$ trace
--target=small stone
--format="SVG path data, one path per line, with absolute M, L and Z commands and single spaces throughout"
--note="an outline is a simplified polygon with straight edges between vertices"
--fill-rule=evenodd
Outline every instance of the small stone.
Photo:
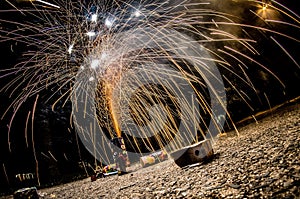
M 300 178 L 300 175 L 293 175 L 294 178 Z
M 145 191 L 149 191 L 148 192 L 152 191 L 152 189 L 148 187 L 146 187 Z
M 187 196 L 187 192 L 182 192 L 181 195 L 185 197 Z
M 229 183 L 228 186 L 232 187 L 230 188 L 239 189 L 241 186 L 237 184 L 235 184 Z
M 266 172 L 266 173 L 262 175 L 262 177 L 266 177 L 269 176 L 270 172 Z
M 165 190 L 162 190 L 153 192 L 155 194 L 161 195 L 165 195 L 166 191 Z
M 291 181 L 287 181 L 289 182 L 284 182 L 283 185 L 286 189 L 288 187 L 293 183 Z

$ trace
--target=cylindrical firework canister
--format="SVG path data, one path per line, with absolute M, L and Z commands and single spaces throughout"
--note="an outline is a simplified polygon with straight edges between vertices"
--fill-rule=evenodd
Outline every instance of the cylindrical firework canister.
M 155 163 L 156 160 L 154 156 L 149 155 L 147 156 L 140 157 L 140 163 L 142 167 L 145 167 Z
M 158 161 L 162 161 L 166 160 L 168 156 L 166 152 L 163 150 L 161 151 L 159 151 L 151 154 L 151 156 L 156 157 L 154 158 Z
M 190 146 L 185 147 L 176 151 L 172 152 L 170 155 L 178 166 L 182 167 L 193 164 L 201 162 L 208 159 L 212 157 L 214 153 L 213 150 L 212 145 L 210 140 L 204 140 L 202 141 L 197 143 Z
M 160 162 L 166 160 L 167 158 L 168 157 L 166 152 L 164 151 L 159 151 L 157 152 L 156 152 L 146 156 L 140 157 L 140 163 L 142 166 L 143 167 L 153 164 L 157 162 Z

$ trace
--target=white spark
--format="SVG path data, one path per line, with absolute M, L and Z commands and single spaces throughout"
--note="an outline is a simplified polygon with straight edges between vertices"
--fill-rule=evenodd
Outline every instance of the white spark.
M 97 14 L 93 14 L 91 17 L 91 21 L 95 23 L 97 22 L 98 16 Z
M 96 35 L 96 33 L 94 31 L 90 31 L 85 34 L 88 35 L 90 37 L 92 37 Z
M 73 44 L 71 45 L 70 45 L 68 49 L 68 53 L 71 54 L 74 46 L 74 44 Z
M 92 67 L 90 68 L 96 69 L 99 65 L 100 61 L 97 59 L 93 59 L 90 66 Z
M 108 18 L 106 18 L 105 23 L 105 24 L 108 28 L 112 27 L 113 23 L 113 20 Z
M 90 82 L 95 80 L 95 78 L 94 77 L 90 77 L 89 80 Z
M 137 9 L 134 13 L 135 18 L 136 17 L 140 17 L 141 16 L 141 12 L 138 10 Z
M 60 7 L 54 4 L 41 0 L 35 0 L 38 2 L 51 6 L 59 9 Z
M 107 53 L 103 52 L 101 55 L 101 59 L 103 59 L 103 60 L 107 58 L 108 54 L 107 56 Z

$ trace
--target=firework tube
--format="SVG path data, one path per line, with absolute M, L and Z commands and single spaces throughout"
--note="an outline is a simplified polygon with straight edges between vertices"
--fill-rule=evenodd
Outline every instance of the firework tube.
M 160 152 L 156 152 L 151 154 L 147 156 L 140 157 L 140 163 L 142 167 L 145 167 L 149 165 L 154 164 L 158 162 L 163 161 L 167 159 L 167 153 L 164 151 L 158 151 Z

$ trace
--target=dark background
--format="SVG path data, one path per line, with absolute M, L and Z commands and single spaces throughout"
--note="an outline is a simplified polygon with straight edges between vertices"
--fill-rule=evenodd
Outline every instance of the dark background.
M 7 193 L 15 190 L 23 185 L 18 184 L 15 175 L 22 173 L 37 173 L 35 157 L 38 161 L 38 171 L 42 187 L 78 179 L 88 176 L 93 172 L 85 163 L 94 164 L 94 159 L 84 148 L 70 124 L 71 104 L 70 102 L 63 106 L 63 101 L 59 102 L 54 111 L 51 108 L 53 101 L 47 101 L 47 96 L 56 89 L 55 84 L 53 87 L 41 92 L 35 113 L 33 137 L 32 138 L 31 115 L 29 119 L 29 126 L 25 132 L 27 113 L 33 109 L 35 97 L 29 98 L 21 107 L 15 116 L 9 134 L 7 125 L 11 122 L 12 108 L 0 122 L 0 192 Z M 277 76 L 284 83 L 284 87 L 267 70 L 263 69 L 256 64 L 248 60 L 244 60 L 250 68 L 246 71 L 254 86 L 255 90 L 246 85 L 234 74 L 219 66 L 221 72 L 224 77 L 224 82 L 226 86 L 228 105 L 228 110 L 235 123 L 246 117 L 270 108 L 299 96 L 300 92 L 299 86 L 300 80 L 299 68 L 278 46 L 269 36 L 272 36 L 283 45 L 299 65 L 300 59 L 299 43 L 275 34 L 262 31 L 253 30 L 249 28 L 248 33 L 258 42 L 254 45 L 260 55 L 252 55 L 253 59 L 264 65 Z M 22 59 L 22 54 L 27 50 L 26 46 L 12 40 L 6 41 L 2 38 L 7 36 L 2 30 L 9 28 L 4 20 L 22 21 L 31 19 L 17 12 L 8 12 L 4 10 L 13 8 L 3 0 L 0 4 L 0 37 L 1 69 L 10 68 Z M 248 11 L 239 16 L 242 23 L 257 24 L 261 27 L 270 28 L 300 39 L 299 29 L 284 25 L 279 25 L 272 27 L 268 24 L 263 22 Z M 17 95 L 10 96 L 10 92 L 1 91 L 0 96 L 0 113 L 4 113 Z M 280 1 L 299 15 L 299 10 L 294 0 Z M 0 78 L 0 86 L 8 85 L 13 78 L 13 75 Z M 213 49 L 223 49 L 226 45 L 234 47 L 229 41 L 213 45 Z M 232 64 L 233 69 L 239 68 L 236 60 L 224 55 L 225 59 Z M 231 1 L 227 1 L 227 5 L 213 5 L 218 9 L 228 11 Z M 286 18 L 281 19 L 299 27 L 299 23 Z M 246 104 L 239 94 L 241 92 L 247 95 Z M 227 131 L 232 128 L 229 122 L 225 127 Z M 15 5 L 29 7 L 25 3 Z M 243 74 L 241 70 L 235 70 L 235 73 Z M 241 4 L 239 8 L 246 6 Z M 212 21 L 208 18 L 203 20 Z M 1 71 L 1 75 L 6 74 Z M 251 104 L 251 109 L 247 104 Z M 13 45 L 13 53 L 11 48 Z

